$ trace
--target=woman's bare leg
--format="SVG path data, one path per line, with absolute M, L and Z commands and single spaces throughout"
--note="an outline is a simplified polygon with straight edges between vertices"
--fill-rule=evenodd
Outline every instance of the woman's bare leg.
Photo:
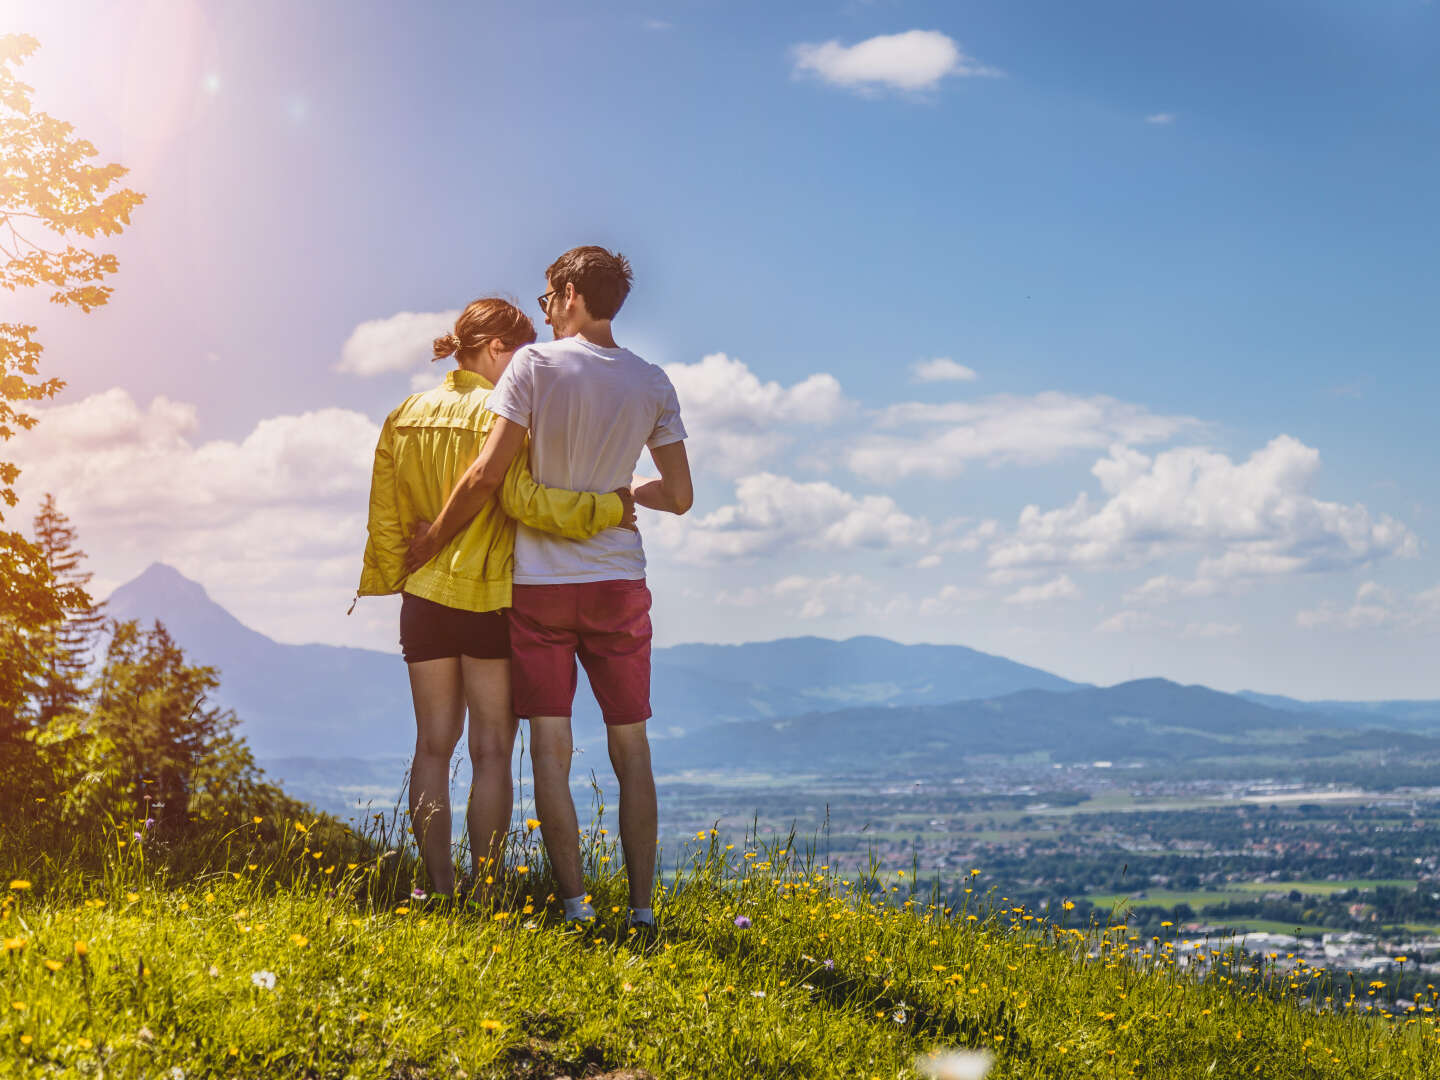
M 408 664 L 417 728 L 416 746 L 409 787 L 409 807 L 416 840 L 434 892 L 449 894 L 455 892 L 449 795 L 449 769 L 451 757 L 464 727 L 466 706 L 460 658 L 445 658 Z
M 479 659 L 464 657 L 462 661 L 464 692 L 469 711 L 469 747 L 473 774 L 469 797 L 467 823 L 478 897 L 487 894 L 486 877 L 498 877 L 513 810 L 512 754 L 518 725 L 512 709 L 509 664 L 507 659 Z

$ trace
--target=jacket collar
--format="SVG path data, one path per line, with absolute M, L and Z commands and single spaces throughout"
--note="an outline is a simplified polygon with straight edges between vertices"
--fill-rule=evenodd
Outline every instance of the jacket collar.
M 494 390 L 494 384 L 480 374 L 461 368 L 456 368 L 447 374 L 444 384 L 447 390 L 458 391 L 479 388 L 490 390 Z

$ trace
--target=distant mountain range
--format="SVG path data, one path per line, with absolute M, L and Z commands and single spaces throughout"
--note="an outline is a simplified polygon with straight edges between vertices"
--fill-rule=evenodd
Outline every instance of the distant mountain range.
M 1243 753 L 1245 748 L 1273 746 L 1302 757 L 1337 754 L 1369 744 L 1362 734 L 1366 728 L 1390 729 L 1387 746 L 1434 754 L 1439 746 L 1440 702 L 1310 702 L 1250 692 L 1235 695 L 1148 678 L 1105 688 L 1074 683 L 1042 670 L 959 646 L 905 645 L 869 636 L 840 641 L 806 637 L 737 645 L 684 645 L 654 650 L 652 695 L 657 769 L 864 770 L 868 768 L 939 764 L 965 756 L 1043 753 L 1056 761 L 1088 761 L 1096 758 L 1170 760 Z M 110 616 L 162 621 L 192 658 L 221 669 L 221 702 L 237 710 L 245 735 L 261 760 L 290 759 L 289 769 L 317 778 L 344 757 L 352 790 L 376 792 L 413 745 L 411 705 L 402 661 L 390 653 L 325 645 L 282 645 L 242 624 L 208 596 L 201 585 L 157 563 L 111 595 Z M 583 684 L 576 703 L 577 743 L 602 738 L 598 714 Z M 358 759 L 389 759 L 382 772 L 363 776 Z
M 411 702 L 403 663 L 397 655 L 335 645 L 283 645 L 247 627 L 209 597 L 202 585 L 159 562 L 111 594 L 107 612 L 115 619 L 161 620 L 192 659 L 220 669 L 220 701 L 237 711 L 256 756 L 378 756 L 409 752 L 413 737 Z M 995 696 L 1025 689 L 1067 690 L 1077 685 L 1045 671 L 960 646 L 904 645 L 871 636 L 839 641 L 810 637 L 739 645 L 685 645 L 653 651 L 652 698 L 657 734 L 676 735 L 720 722 L 766 719 L 858 705 L 910 706 Z M 585 726 L 598 733 L 599 715 L 583 682 L 576 700 L 577 737 Z

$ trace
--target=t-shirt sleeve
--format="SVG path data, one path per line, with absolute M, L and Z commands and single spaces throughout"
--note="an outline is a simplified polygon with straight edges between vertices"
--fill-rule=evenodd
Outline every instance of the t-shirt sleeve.
M 647 447 L 652 450 L 686 439 L 687 433 L 681 419 L 678 397 L 670 379 L 662 370 L 659 374 L 661 385 L 660 404 L 655 425 L 646 443 Z
M 527 347 L 517 351 L 490 395 L 486 405 L 488 411 L 527 428 L 531 426 L 533 403 L 533 356 Z

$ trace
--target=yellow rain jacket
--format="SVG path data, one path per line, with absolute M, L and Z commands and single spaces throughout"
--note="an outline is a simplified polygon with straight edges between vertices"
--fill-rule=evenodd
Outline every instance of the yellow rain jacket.
M 403 591 L 447 606 L 472 611 L 494 611 L 511 604 L 516 522 L 573 539 L 585 539 L 622 521 L 623 505 L 614 493 L 575 492 L 541 486 L 529 472 L 527 452 L 517 454 L 500 491 L 429 563 L 407 578 L 403 569 L 410 534 L 417 520 L 435 520 L 451 491 L 477 456 L 496 418 L 485 409 L 493 384 L 476 373 L 457 368 L 440 387 L 408 397 L 385 421 L 375 452 L 369 510 L 368 535 L 358 595 L 385 595 Z

